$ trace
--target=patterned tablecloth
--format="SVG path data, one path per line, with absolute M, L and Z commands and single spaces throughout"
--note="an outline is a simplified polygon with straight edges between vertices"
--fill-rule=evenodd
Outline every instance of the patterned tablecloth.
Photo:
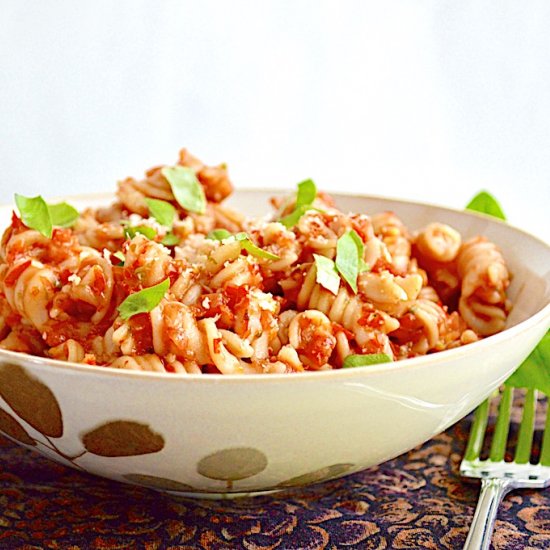
M 464 542 L 478 496 L 478 484 L 464 482 L 457 473 L 470 423 L 467 418 L 424 445 L 380 466 L 331 482 L 261 497 L 218 501 L 175 498 L 152 491 L 97 478 L 59 465 L 0 437 L 0 548 L 13 549 L 57 548 L 66 549 L 201 548 L 215 550 L 241 548 L 249 550 L 358 548 L 367 549 L 459 549 Z M 495 549 L 550 549 L 550 490 L 542 491 L 518 491 L 510 494 L 501 506 L 493 540 Z

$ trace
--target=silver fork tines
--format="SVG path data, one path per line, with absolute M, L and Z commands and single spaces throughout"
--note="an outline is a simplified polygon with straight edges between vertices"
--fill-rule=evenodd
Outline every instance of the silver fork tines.
M 526 391 L 522 417 L 519 429 L 513 462 L 504 461 L 510 425 L 514 388 L 507 387 L 502 391 L 488 459 L 484 460 L 480 459 L 489 417 L 491 399 L 489 398 L 476 409 L 464 458 L 459 469 L 463 476 L 482 479 L 481 492 L 464 550 L 485 550 L 489 547 L 499 504 L 504 496 L 510 491 L 517 488 L 545 488 L 550 486 L 550 406 L 548 406 L 539 457 L 536 463 L 531 463 L 531 459 L 537 410 L 544 406 L 543 398 L 537 399 L 537 390 L 530 389 Z

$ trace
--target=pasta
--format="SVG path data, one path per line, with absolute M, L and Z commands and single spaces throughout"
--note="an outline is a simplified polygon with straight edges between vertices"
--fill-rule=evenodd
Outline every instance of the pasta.
M 175 167 L 158 166 L 146 172 L 144 179 L 127 178 L 119 182 L 116 201 L 108 207 L 87 210 L 61 223 L 54 215 L 61 208 L 70 213 L 70 205 L 47 205 L 41 197 L 17 199 L 18 209 L 0 244 L 0 348 L 66 361 L 124 369 L 166 373 L 209 374 L 288 373 L 337 369 L 350 366 L 350 357 L 369 362 L 400 360 L 465 345 L 503 329 L 511 306 L 505 294 L 511 278 L 500 250 L 481 235 L 464 242 L 459 232 L 444 223 L 434 222 L 414 233 L 392 212 L 365 214 L 339 212 L 329 195 L 318 192 L 310 179 L 299 184 L 297 194 L 271 201 L 276 211 L 269 217 L 249 219 L 223 203 L 233 190 L 225 165 L 207 166 L 183 148 Z

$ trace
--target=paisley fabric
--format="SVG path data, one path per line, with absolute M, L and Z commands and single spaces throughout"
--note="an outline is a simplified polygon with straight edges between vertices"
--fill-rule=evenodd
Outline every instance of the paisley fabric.
M 94 477 L 59 465 L 0 437 L 0 549 L 68 548 L 73 549 L 198 549 L 218 550 L 238 548 L 249 550 L 295 549 L 310 550 L 352 548 L 372 550 L 393 549 L 462 549 L 477 500 L 478 484 L 462 480 L 458 471 L 471 420 L 466 419 L 422 446 L 377 467 L 337 480 L 301 489 L 293 489 L 267 496 L 219 501 L 176 498 L 155 492 Z M 550 491 L 526 491 L 512 492 L 501 505 L 492 546 L 493 550 L 539 549 L 550 548 Z

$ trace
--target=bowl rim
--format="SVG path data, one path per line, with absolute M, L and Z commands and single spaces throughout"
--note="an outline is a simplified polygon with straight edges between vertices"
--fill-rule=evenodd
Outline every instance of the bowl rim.
M 106 366 L 64 361 L 8 350 L 0 349 L 0 360 L 18 363 L 27 362 L 42 370 L 59 370 L 91 374 L 95 376 L 113 376 L 134 379 L 148 379 L 177 382 L 184 380 L 190 383 L 212 383 L 219 384 L 222 380 L 226 383 L 254 383 L 260 380 L 272 383 L 280 383 L 284 381 L 311 380 L 324 381 L 337 380 L 387 372 L 405 368 L 409 370 L 413 369 L 428 368 L 435 363 L 458 360 L 462 357 L 484 349 L 496 345 L 503 340 L 517 337 L 540 324 L 546 324 L 546 330 L 550 329 L 550 300 L 541 310 L 514 326 L 470 344 L 421 356 L 367 366 L 295 373 L 255 374 L 192 374 L 157 372 L 120 369 Z M 484 219 L 510 229 L 538 242 L 550 251 L 550 245 L 540 238 L 524 230 L 497 218 L 482 213 L 439 205 L 427 202 L 394 198 L 378 195 L 336 191 L 326 191 L 333 197 L 371 199 L 384 202 L 435 208 L 464 216 Z M 115 196 L 115 192 L 97 192 L 53 197 L 53 200 L 95 201 L 112 200 Z M 268 188 L 242 187 L 235 190 L 235 194 L 246 192 L 279 195 L 292 192 L 286 189 Z M 12 204 L 0 204 L 0 212 L 6 208 L 13 208 Z

